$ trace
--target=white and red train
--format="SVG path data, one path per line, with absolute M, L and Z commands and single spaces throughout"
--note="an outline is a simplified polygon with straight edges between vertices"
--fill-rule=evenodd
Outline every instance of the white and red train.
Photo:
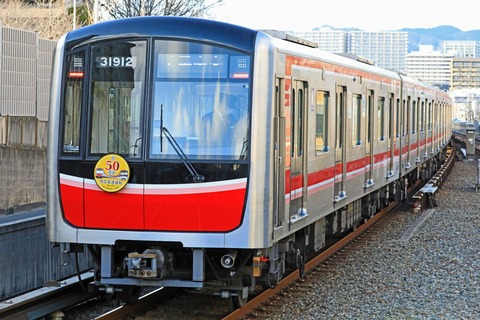
M 70 253 L 88 247 L 95 263 L 95 285 L 108 292 L 123 290 L 128 301 L 134 301 L 142 286 L 202 288 L 211 283 L 219 283 L 218 293 L 223 297 L 230 297 L 236 305 L 242 305 L 256 284 L 274 287 L 289 267 L 302 269 L 307 253 L 321 250 L 327 236 L 345 232 L 370 217 L 392 199 L 406 197 L 405 189 L 417 179 L 429 177 L 442 160 L 442 149 L 451 137 L 451 101 L 445 92 L 399 74 L 348 58 L 322 52 L 305 41 L 282 33 L 264 32 L 208 20 L 174 17 L 140 17 L 102 23 L 71 31 L 59 40 L 56 50 L 50 105 L 47 186 L 47 220 L 49 239 Z

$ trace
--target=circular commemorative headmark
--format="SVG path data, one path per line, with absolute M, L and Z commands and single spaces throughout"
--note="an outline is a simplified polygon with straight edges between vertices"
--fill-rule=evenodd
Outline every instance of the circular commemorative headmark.
M 122 157 L 118 155 L 114 154 L 108 154 L 99 159 L 95 166 L 94 177 L 97 186 L 101 189 L 106 192 L 115 192 L 119 191 L 125 187 L 129 179 L 130 171 L 129 166 L 126 160 Z

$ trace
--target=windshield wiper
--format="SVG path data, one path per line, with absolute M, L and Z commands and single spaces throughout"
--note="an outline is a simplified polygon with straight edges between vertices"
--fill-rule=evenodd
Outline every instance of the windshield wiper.
M 175 139 L 171 134 L 167 128 L 162 126 L 161 129 L 162 132 L 165 133 L 165 136 L 170 144 L 173 148 L 184 164 L 192 176 L 194 182 L 203 182 L 205 178 L 203 175 L 198 174 L 198 173 L 195 169 L 190 161 L 180 146 Z
M 204 176 L 199 174 L 195 169 L 190 161 L 180 146 L 175 139 L 171 134 L 167 128 L 163 126 L 163 105 L 162 103 L 160 113 L 160 152 L 163 152 L 163 134 L 164 132 L 168 141 L 192 176 L 194 182 L 203 182 L 205 178 Z

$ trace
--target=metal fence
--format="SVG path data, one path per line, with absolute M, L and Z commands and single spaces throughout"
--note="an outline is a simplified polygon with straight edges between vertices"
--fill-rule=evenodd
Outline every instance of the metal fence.
M 51 40 L 39 39 L 37 34 L 33 32 L 4 27 L 0 27 L 0 112 L 2 115 L 19 116 L 36 116 L 41 121 L 47 121 L 48 117 L 48 100 L 53 53 L 56 42 Z

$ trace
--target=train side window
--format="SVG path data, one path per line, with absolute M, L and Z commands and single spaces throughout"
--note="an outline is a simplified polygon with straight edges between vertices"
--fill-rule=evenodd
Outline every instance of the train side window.
M 390 119 L 387 121 L 388 129 L 388 134 L 387 138 L 388 142 L 388 148 L 392 147 L 391 146 L 391 142 L 394 137 L 395 133 L 395 128 L 394 109 L 394 96 L 391 92 L 388 103 L 389 101 L 388 113 L 386 119 Z
M 316 116 L 315 139 L 315 149 L 317 154 L 329 151 L 328 140 L 328 109 L 329 93 L 322 91 L 317 91 L 316 96 Z
M 63 144 L 62 155 L 77 156 L 80 154 L 79 146 L 80 142 L 80 127 L 81 111 L 83 100 L 83 87 L 85 54 L 83 51 L 68 55 L 66 59 L 66 88 L 64 98 L 63 126 L 63 141 L 61 145 Z
M 400 136 L 400 121 L 401 117 L 400 106 L 400 99 L 397 99 L 396 102 L 396 114 L 395 112 L 396 118 L 396 123 L 394 135 L 397 138 L 401 137 Z
M 412 114 L 411 118 L 412 120 L 411 127 L 412 125 L 412 130 L 411 132 L 412 134 L 416 134 L 417 122 L 417 106 L 416 101 L 413 101 L 412 104 Z
M 402 133 L 403 131 L 403 137 L 406 137 L 409 131 L 410 125 L 409 117 L 411 105 L 411 99 L 412 98 L 408 97 L 406 102 L 404 99 L 403 104 L 403 119 L 402 124 L 403 128 Z
M 304 100 L 305 98 L 303 89 L 300 89 L 296 92 L 298 92 L 298 126 L 297 147 L 297 156 L 301 156 L 303 153 L 303 126 L 304 116 Z
M 431 131 L 432 129 L 432 102 L 430 102 L 428 103 L 427 116 L 427 125 L 428 131 Z
M 352 145 L 354 146 L 358 146 L 362 144 L 361 135 L 362 110 L 362 96 L 360 95 L 354 94 L 353 97 L 352 123 Z
M 372 127 L 374 123 L 372 118 L 374 115 L 374 93 L 371 89 L 368 92 L 367 104 L 368 103 L 366 111 L 366 123 L 367 123 L 366 127 L 367 131 L 367 135 L 366 139 L 367 141 L 367 145 L 370 145 L 369 144 L 373 138 L 374 131 Z
M 385 97 L 379 97 L 377 109 L 377 135 L 378 141 L 384 141 L 385 139 Z
M 422 100 L 420 109 L 419 124 L 419 129 L 422 134 L 425 130 L 425 102 L 423 101 Z

